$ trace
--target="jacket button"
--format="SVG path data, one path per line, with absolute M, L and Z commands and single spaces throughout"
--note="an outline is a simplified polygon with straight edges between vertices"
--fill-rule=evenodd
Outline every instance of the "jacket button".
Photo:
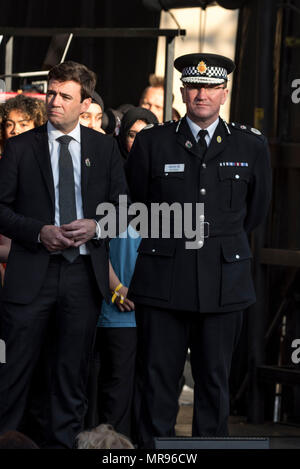
M 204 243 L 203 242 L 201 239 L 199 242 L 198 240 L 198 244 L 200 248 L 202 247 Z
M 152 249 L 153 254 L 155 251 L 156 253 L 156 249 Z
M 236 259 L 240 259 L 240 255 L 236 254 L 235 258 L 236 256 Z
M 203 187 L 200 191 L 201 195 L 206 195 L 206 189 L 204 188 Z
M 200 217 L 200 221 L 204 221 L 205 220 L 205 216 L 203 214 L 201 215 L 200 215 L 199 219 Z
M 237 179 L 241 178 L 240 177 L 239 174 L 236 174 L 235 177 Z
M 206 169 L 206 163 L 202 163 L 202 168 Z
M 168 176 L 168 173 L 165 173 L 165 176 Z

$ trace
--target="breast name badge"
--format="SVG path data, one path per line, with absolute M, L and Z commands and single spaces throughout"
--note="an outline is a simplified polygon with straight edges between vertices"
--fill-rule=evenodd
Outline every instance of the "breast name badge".
M 185 164 L 165 164 L 164 168 L 164 172 L 166 173 L 173 172 L 184 172 L 185 166 Z

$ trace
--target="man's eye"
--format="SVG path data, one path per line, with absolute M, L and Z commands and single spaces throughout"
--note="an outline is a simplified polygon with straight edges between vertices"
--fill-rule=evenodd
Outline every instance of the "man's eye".
M 83 114 L 82 113 L 80 117 L 83 119 L 88 119 L 88 115 Z

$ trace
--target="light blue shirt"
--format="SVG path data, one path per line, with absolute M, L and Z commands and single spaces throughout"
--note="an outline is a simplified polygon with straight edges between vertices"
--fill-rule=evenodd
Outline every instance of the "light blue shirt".
M 81 139 L 80 124 L 78 122 L 75 128 L 70 133 L 66 134 L 74 139 L 70 141 L 68 148 L 72 158 L 74 171 L 75 193 L 77 219 L 84 219 L 81 189 Z M 59 158 L 60 144 L 56 139 L 65 134 L 58 130 L 48 120 L 47 126 L 49 149 L 54 184 L 55 196 L 55 225 L 60 227 L 59 200 L 59 165 L 58 167 Z M 89 253 L 85 244 L 84 244 L 80 246 L 80 254 L 85 255 Z
M 205 129 L 208 133 L 205 137 L 206 142 L 208 147 L 210 143 L 217 126 L 218 126 L 219 122 L 219 116 L 216 121 L 213 122 L 210 126 Z M 197 143 L 199 139 L 198 134 L 201 129 L 202 131 L 202 128 L 200 127 L 187 116 L 186 115 L 186 119 L 192 133 Z

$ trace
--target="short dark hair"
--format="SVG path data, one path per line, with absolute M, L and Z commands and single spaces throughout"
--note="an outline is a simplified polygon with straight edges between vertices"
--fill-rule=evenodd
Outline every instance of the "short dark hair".
M 7 100 L 3 107 L 3 125 L 8 118 L 9 113 L 13 110 L 17 110 L 23 113 L 25 116 L 34 121 L 34 127 L 40 126 L 45 123 L 47 119 L 45 106 L 44 102 L 38 99 L 23 95 L 24 94 L 20 94 L 8 100 Z
M 88 69 L 85 65 L 72 61 L 67 61 L 56 65 L 49 71 L 48 78 L 48 82 L 51 80 L 56 80 L 60 82 L 73 81 L 81 85 L 81 101 L 88 98 L 92 97 L 96 83 L 97 79 L 96 74 L 92 71 Z

